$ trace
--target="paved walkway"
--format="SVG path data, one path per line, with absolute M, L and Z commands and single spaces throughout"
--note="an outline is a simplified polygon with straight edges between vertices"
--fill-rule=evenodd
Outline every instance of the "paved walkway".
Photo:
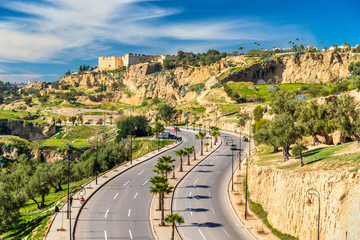
M 68 218 L 67 220 L 67 202 L 63 205 L 58 213 L 54 214 L 53 219 L 50 226 L 45 239 L 50 240 L 68 240 L 73 239 L 71 235 L 73 232 L 75 222 L 81 210 L 82 205 L 80 202 L 80 196 L 78 191 L 73 196 L 73 201 L 71 209 L 71 234 L 70 231 L 70 223 Z M 176 142 L 160 149 L 160 151 L 155 151 L 145 155 L 133 160 L 133 164 L 125 163 L 111 170 L 100 175 L 97 179 L 98 183 L 97 185 L 95 179 L 84 186 L 85 192 L 83 196 L 86 202 L 94 194 L 105 184 L 125 171 L 164 152 L 175 147 L 182 142 Z

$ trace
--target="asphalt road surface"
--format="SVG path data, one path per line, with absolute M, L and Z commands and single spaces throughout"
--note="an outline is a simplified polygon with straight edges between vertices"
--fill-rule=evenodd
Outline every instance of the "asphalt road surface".
M 249 240 L 252 239 L 247 233 L 237 218 L 229 202 L 227 195 L 227 189 L 229 180 L 231 176 L 231 172 L 232 152 L 229 146 L 222 144 L 218 149 L 190 172 L 179 184 L 174 194 L 173 211 L 178 212 L 184 217 L 185 222 L 178 227 L 179 232 L 183 239 L 188 240 L 207 240 L 214 239 L 218 240 L 235 239 Z M 230 136 L 239 146 L 239 137 L 222 132 L 220 133 L 224 143 L 224 136 Z M 237 156 L 238 150 L 234 150 L 234 170 L 237 164 Z M 242 141 L 242 148 L 244 152 L 248 149 L 248 143 Z
M 183 143 L 175 148 L 166 152 L 123 173 L 108 183 L 91 198 L 84 207 L 80 215 L 75 234 L 75 239 L 106 239 L 154 239 L 150 223 L 150 206 L 153 195 L 148 192 L 151 185 L 149 182 L 150 178 L 154 176 L 152 170 L 158 158 L 169 155 L 176 159 L 175 165 L 179 166 L 179 158 L 175 156 L 174 151 L 184 147 L 195 146 L 196 152 L 200 151 L 200 141 L 195 139 L 196 132 L 189 132 L 182 130 L 177 134 L 183 138 Z M 167 131 L 174 133 L 174 131 L 167 129 Z M 185 156 L 184 164 L 187 161 Z

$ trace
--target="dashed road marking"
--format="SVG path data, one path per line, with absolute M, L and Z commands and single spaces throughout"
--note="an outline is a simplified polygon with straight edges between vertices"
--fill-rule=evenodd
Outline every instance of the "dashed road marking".
M 138 194 L 138 192 L 137 192 L 134 197 L 135 200 Z
M 198 229 L 199 233 L 200 233 L 204 240 L 206 240 L 205 236 L 204 235 L 201 231 L 202 230 Z
M 129 230 L 129 234 L 131 239 L 133 239 L 133 238 L 130 228 Z
M 198 179 L 194 182 L 194 186 L 198 181 L 199 179 Z
M 118 194 L 117 192 L 114 198 L 114 200 L 117 198 Z
M 130 181 L 128 181 L 122 186 L 126 186 Z
M 226 229 L 223 229 L 224 233 L 230 238 L 230 235 L 224 230 Z
M 215 214 L 215 212 L 213 208 L 212 209 L 213 214 Z
M 144 171 L 145 170 L 142 171 L 136 175 L 141 175 Z
M 105 218 L 107 218 L 107 215 L 109 211 L 109 210 L 108 208 L 105 214 Z
M 131 211 L 131 209 L 129 209 L 128 213 L 128 217 L 130 217 Z
M 149 181 L 147 180 L 142 184 L 144 185 Z
M 104 230 L 105 240 L 107 240 L 107 234 L 106 230 Z

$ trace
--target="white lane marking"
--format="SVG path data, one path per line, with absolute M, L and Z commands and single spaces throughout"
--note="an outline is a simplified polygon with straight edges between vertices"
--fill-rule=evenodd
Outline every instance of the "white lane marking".
M 131 211 L 131 209 L 129 209 L 128 213 L 128 217 L 130 217 Z
M 226 229 L 223 229 L 224 233 L 230 238 L 230 235 L 224 230 Z
M 200 229 L 198 229 L 199 233 L 200 233 L 204 240 L 206 240 L 205 236 L 203 234 Z
M 133 238 L 130 228 L 129 230 L 129 234 L 131 239 L 133 239 Z
M 138 192 L 137 192 L 134 197 L 135 200 L 138 194 Z
M 219 158 L 220 156 L 219 155 L 215 158 Z
M 192 193 L 191 191 L 189 194 L 189 197 L 191 197 Z
M 214 178 L 211 183 L 212 185 L 214 182 Z
M 107 234 L 106 230 L 104 230 L 105 240 L 107 240 Z
M 140 175 L 144 172 L 144 171 L 144 170 L 139 173 L 137 174 Z
M 114 198 L 114 200 L 117 198 L 118 194 L 119 193 L 117 193 Z
M 144 185 L 149 181 L 147 180 L 142 184 Z
M 215 214 L 215 212 L 213 208 L 212 209 L 213 214 Z
M 109 211 L 109 210 L 108 208 L 105 214 L 105 218 L 107 218 L 107 215 Z
M 210 198 L 211 194 L 210 191 L 208 195 Z
M 128 181 L 122 186 L 126 186 L 130 181 Z
M 194 182 L 194 186 L 198 181 L 199 179 L 198 179 Z
M 193 217 L 192 209 L 190 207 L 190 213 Z

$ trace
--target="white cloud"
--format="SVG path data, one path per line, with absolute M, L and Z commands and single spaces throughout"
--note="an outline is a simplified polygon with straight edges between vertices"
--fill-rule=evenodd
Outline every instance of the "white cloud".
M 60 77 L 55 74 L 0 74 L 0 80 L 4 82 L 17 83 L 26 83 L 29 81 L 45 81 L 47 77 L 56 77 L 56 78 Z
M 36 1 L 2 0 L 0 6 L 26 14 L 22 17 L 11 17 L 0 20 L 0 58 L 0 62 L 38 62 L 43 63 L 65 61 L 75 58 L 90 56 L 93 58 L 110 44 L 114 43 L 157 48 L 159 41 L 164 38 L 183 40 L 208 41 L 214 45 L 214 41 L 218 42 L 231 40 L 235 41 L 244 40 L 252 40 L 277 39 L 296 36 L 296 30 L 290 30 L 286 26 L 278 27 L 253 19 L 221 20 L 170 23 L 158 20 L 163 17 L 176 14 L 179 10 L 171 8 L 161 8 L 153 4 L 148 0 L 108 0 L 104 1 L 94 0 L 46 0 L 41 3 Z M 171 43 L 165 43 L 172 49 Z

